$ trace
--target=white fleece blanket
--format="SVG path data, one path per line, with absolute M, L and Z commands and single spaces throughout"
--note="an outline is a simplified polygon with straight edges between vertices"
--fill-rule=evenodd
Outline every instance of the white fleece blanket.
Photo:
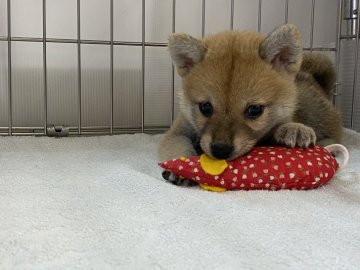
M 162 180 L 156 161 L 156 146 L 161 136 L 139 135 L 129 135 L 56 139 L 44 137 L 0 137 L 0 269 L 186 269 L 360 269 L 360 135 L 351 131 L 346 131 L 345 145 L 349 148 L 351 157 L 349 166 L 324 187 L 314 191 L 240 191 L 221 193 L 210 193 L 196 188 L 182 188 L 171 185 Z

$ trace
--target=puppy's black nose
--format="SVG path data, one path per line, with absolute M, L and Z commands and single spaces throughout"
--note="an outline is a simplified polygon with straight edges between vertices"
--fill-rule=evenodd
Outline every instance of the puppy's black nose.
M 211 147 L 211 151 L 213 156 L 218 159 L 225 159 L 229 157 L 233 151 L 233 146 L 228 145 L 224 144 L 212 144 Z

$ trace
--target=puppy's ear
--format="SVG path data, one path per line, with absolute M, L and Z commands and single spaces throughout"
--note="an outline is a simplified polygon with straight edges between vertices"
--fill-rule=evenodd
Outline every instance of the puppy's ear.
M 299 31 L 294 25 L 290 24 L 286 24 L 277 28 L 270 33 L 261 44 L 259 50 L 260 56 L 266 61 L 272 64 L 275 69 L 279 71 L 286 71 L 291 74 L 295 74 L 299 71 L 302 59 L 302 45 L 301 36 Z
M 201 40 L 199 40 L 189 35 L 181 33 L 174 33 L 169 36 L 168 45 L 169 52 L 172 59 L 177 69 L 179 75 L 182 76 L 186 75 L 191 69 L 195 65 L 201 62 L 206 52 L 206 48 Z

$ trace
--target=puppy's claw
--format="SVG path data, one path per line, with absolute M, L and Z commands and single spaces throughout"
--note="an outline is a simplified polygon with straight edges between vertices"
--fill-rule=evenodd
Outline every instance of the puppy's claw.
M 170 180 L 169 179 L 171 172 L 167 171 L 163 171 L 162 173 L 162 177 L 166 180 Z
M 162 177 L 166 180 L 172 184 L 176 185 L 177 186 L 185 186 L 190 187 L 188 186 L 193 186 L 197 185 L 197 183 L 191 180 L 187 179 L 181 178 L 177 175 L 173 173 L 166 171 L 165 170 L 162 174 Z
M 280 144 L 285 145 L 289 147 L 293 147 L 297 146 L 299 147 L 306 148 L 315 145 L 316 141 L 316 135 L 313 129 L 300 123 L 288 123 L 280 126 L 276 131 L 274 135 L 276 141 Z

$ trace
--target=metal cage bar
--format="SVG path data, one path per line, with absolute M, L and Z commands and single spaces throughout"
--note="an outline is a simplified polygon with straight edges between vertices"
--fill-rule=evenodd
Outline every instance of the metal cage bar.
M 201 19 L 202 17 L 201 25 L 202 37 L 206 36 L 205 35 L 205 27 L 206 13 L 206 9 L 205 11 L 206 5 L 206 0 L 202 0 L 202 15 Z
M 355 105 L 355 96 L 357 84 L 358 63 L 358 59 L 359 53 L 358 54 L 359 47 L 359 42 L 360 26 L 360 22 L 359 15 L 357 15 L 356 25 L 356 29 L 355 48 L 355 58 L 353 78 L 352 98 L 351 111 L 351 128 L 354 128 L 354 123 Z M 356 7 L 359 11 L 359 5 L 360 1 L 358 0 L 356 2 Z
M 259 0 L 258 3 L 258 32 L 261 32 L 261 25 L 262 21 L 261 23 L 262 9 L 262 0 Z
M 114 26 L 113 13 L 113 0 L 110 0 L 110 134 L 113 134 L 114 116 L 114 40 L 113 35 L 114 37 L 114 29 L 113 24 Z
M 47 107 L 48 102 L 47 97 L 47 53 L 46 32 L 46 0 L 43 0 L 43 39 L 42 43 L 43 47 L 43 70 L 44 98 L 44 135 L 47 135 L 47 124 L 48 114 Z
M 142 50 L 142 92 L 141 117 L 142 117 L 141 122 L 141 132 L 144 133 L 145 129 L 145 0 L 142 0 L 142 44 L 141 42 Z
M 289 4 L 289 0 L 286 0 L 285 3 L 285 23 L 288 23 L 288 18 Z
M 234 0 L 231 0 L 230 7 L 231 11 L 230 16 L 230 30 L 233 30 L 234 24 Z
M 74 44 L 78 43 L 78 39 L 70 39 L 50 38 L 46 38 L 46 42 L 49 43 L 57 43 L 70 44 Z M 111 45 L 111 41 L 101 40 L 94 40 L 80 39 L 80 44 L 104 45 Z M 43 38 L 23 37 L 11 37 L 11 41 L 30 42 L 39 42 L 39 43 L 43 42 Z M 117 41 L 115 39 L 113 42 L 114 45 L 135 46 L 142 46 L 142 42 Z M 148 47 L 166 47 L 168 43 L 162 42 L 145 42 L 145 46 Z M 8 37 L 4 36 L 0 36 L 0 41 L 8 41 Z
M 335 51 L 336 55 L 335 63 L 336 69 L 336 74 L 340 74 L 340 59 L 341 33 L 342 23 L 343 15 L 342 17 L 343 0 L 339 0 L 338 3 L 337 25 L 336 36 L 337 36 L 336 43 Z M 337 81 L 335 85 L 335 90 L 333 94 L 333 102 L 336 108 L 337 106 L 337 97 L 340 93 L 339 89 L 341 83 L 337 80 Z
M 12 134 L 12 65 L 11 54 L 12 56 L 11 47 L 11 0 L 8 0 L 7 3 L 7 27 L 8 34 L 7 32 L 8 38 L 8 135 L 11 136 Z
M 78 71 L 78 121 L 78 135 L 81 135 L 82 121 L 82 96 L 81 69 L 81 31 L 80 27 L 81 19 L 81 8 L 80 4 L 81 0 L 77 0 L 77 55 L 78 67 L 77 65 Z
M 175 116 L 175 71 L 173 63 L 171 66 L 171 124 L 173 123 Z M 172 32 L 175 32 L 175 30 L 176 24 L 175 26 L 176 20 L 176 0 L 173 0 L 172 3 Z
M 312 0 L 311 17 L 311 23 L 310 40 L 310 51 L 313 51 L 314 37 L 314 28 L 315 12 L 315 0 Z

